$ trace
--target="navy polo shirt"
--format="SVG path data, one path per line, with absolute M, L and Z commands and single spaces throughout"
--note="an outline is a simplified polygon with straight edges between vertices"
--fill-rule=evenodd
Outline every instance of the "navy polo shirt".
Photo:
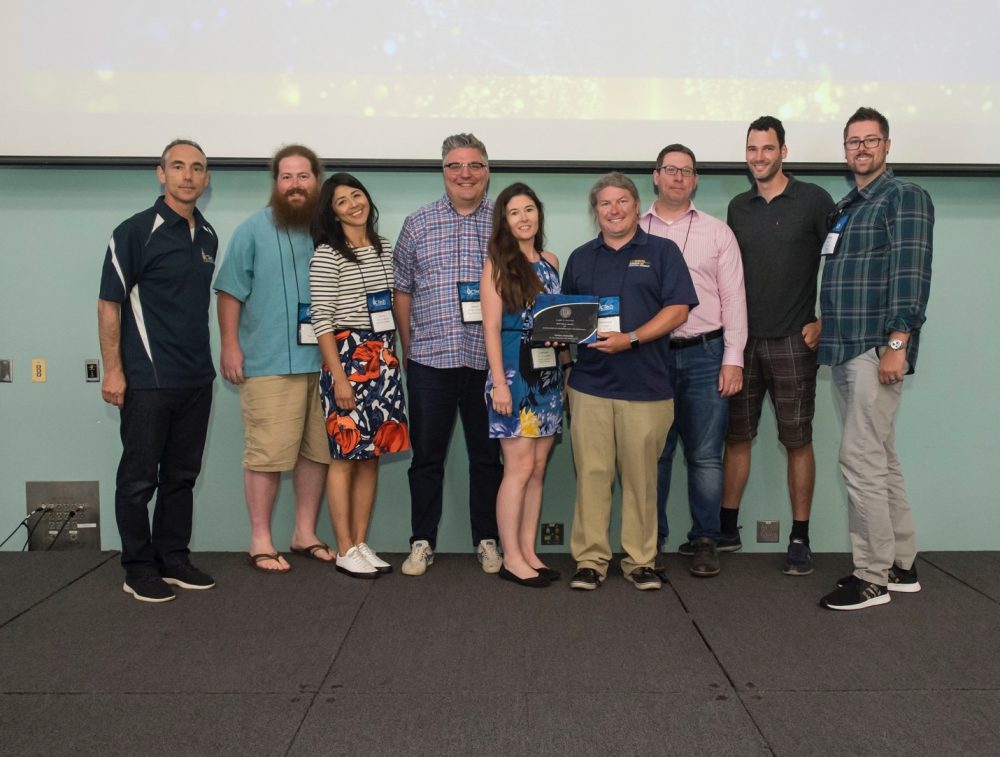
M 195 228 L 193 238 L 188 221 L 172 210 L 160 196 L 152 208 L 132 216 L 114 230 L 105 256 L 99 298 L 121 304 L 121 350 L 124 373 L 129 387 L 135 389 L 167 389 L 200 387 L 211 383 L 215 376 L 210 348 L 208 316 L 211 287 L 218 245 L 217 235 L 199 211 L 195 210 Z
M 601 235 L 578 248 L 569 256 L 561 285 L 564 293 L 602 296 L 619 296 L 621 304 L 620 323 L 622 332 L 627 333 L 640 327 L 664 308 L 671 305 L 697 306 L 698 300 L 690 274 L 677 245 L 668 239 L 650 235 L 638 228 L 635 235 L 624 247 L 616 251 L 605 245 Z M 656 340 L 642 344 L 639 349 L 607 354 L 584 345 L 578 349 L 577 364 L 570 375 L 569 386 L 575 390 L 603 398 L 648 401 L 672 399 L 669 378 L 669 334 Z

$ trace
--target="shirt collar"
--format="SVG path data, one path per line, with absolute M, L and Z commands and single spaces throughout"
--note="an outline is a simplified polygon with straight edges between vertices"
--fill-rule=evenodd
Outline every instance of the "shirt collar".
M 167 204 L 163 195 L 159 195 L 154 204 L 157 213 L 164 219 L 165 223 L 172 225 L 181 222 L 189 226 L 187 219 L 180 215 Z M 193 216 L 196 229 L 206 225 L 206 222 L 199 209 L 195 207 Z
M 446 208 L 457 215 L 464 217 L 474 217 L 490 207 L 489 200 L 485 193 L 476 209 L 468 214 L 461 214 L 455 207 L 447 193 L 441 198 L 441 201 Z
M 665 224 L 671 225 L 676 223 L 687 216 L 690 213 L 695 220 L 699 218 L 700 214 L 692 201 L 690 201 L 689 208 L 683 215 L 671 222 L 666 221 L 655 212 L 656 201 L 654 200 L 647 211 L 641 217 L 642 220 L 650 217 L 654 217 L 659 221 Z

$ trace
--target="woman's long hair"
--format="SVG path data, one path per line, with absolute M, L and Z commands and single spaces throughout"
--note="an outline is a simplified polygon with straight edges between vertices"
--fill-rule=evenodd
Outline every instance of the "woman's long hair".
M 334 194 L 338 187 L 345 186 L 360 190 L 366 197 L 370 207 L 366 225 L 366 234 L 371 245 L 375 247 L 377 254 L 381 255 L 384 247 L 377 231 L 379 213 L 366 187 L 353 175 L 341 172 L 335 174 L 325 181 L 321 188 L 316 212 L 311 225 L 311 234 L 315 246 L 328 245 L 352 262 L 358 262 L 357 256 L 347 239 L 340 221 L 333 210 L 332 205 Z
M 540 254 L 544 248 L 544 214 L 542 204 L 533 190 L 524 183 L 516 182 L 502 190 L 496 200 L 493 221 L 493 230 L 488 245 L 488 255 L 493 267 L 493 283 L 501 297 L 505 312 L 517 312 L 531 306 L 536 296 L 544 291 L 544 287 L 533 267 L 521 250 L 510 229 L 507 217 L 507 207 L 511 200 L 518 196 L 528 196 L 537 208 L 538 229 L 534 239 L 534 249 Z

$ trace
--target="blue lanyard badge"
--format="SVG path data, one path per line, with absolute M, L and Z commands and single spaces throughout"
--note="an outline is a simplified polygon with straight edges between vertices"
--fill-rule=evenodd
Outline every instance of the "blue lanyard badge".
M 821 251 L 821 256 L 833 256 L 836 252 L 840 237 L 847 224 L 849 218 L 849 214 L 840 213 L 830 230 L 823 244 Z
M 311 319 L 310 307 L 310 303 L 298 303 L 298 330 L 297 341 L 299 345 L 314 345 L 318 343 Z
M 599 309 L 597 330 L 600 332 L 620 332 L 620 296 L 599 297 Z
M 482 323 L 482 314 L 480 298 L 480 282 L 458 282 L 457 286 L 461 311 L 462 322 L 467 324 Z
M 392 308 L 392 294 L 390 290 L 386 289 L 377 292 L 366 294 L 367 306 L 373 332 L 378 333 L 392 332 L 396 330 Z

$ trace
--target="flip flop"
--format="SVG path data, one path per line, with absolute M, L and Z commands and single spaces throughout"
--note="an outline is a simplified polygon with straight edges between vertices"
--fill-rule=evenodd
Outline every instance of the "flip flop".
M 291 547 L 289 548 L 292 553 L 327 564 L 331 564 L 335 563 L 336 559 L 327 560 L 317 557 L 315 553 L 320 550 L 324 550 L 333 555 L 334 553 L 331 547 L 325 543 L 320 542 L 306 547 L 299 548 Z
M 261 566 L 260 562 L 266 560 L 272 560 L 277 561 L 280 557 L 280 553 L 275 552 L 273 553 L 262 553 L 248 556 L 251 567 L 260 572 L 268 574 L 283 574 L 288 573 L 291 569 L 291 565 L 283 569 L 269 569 Z

